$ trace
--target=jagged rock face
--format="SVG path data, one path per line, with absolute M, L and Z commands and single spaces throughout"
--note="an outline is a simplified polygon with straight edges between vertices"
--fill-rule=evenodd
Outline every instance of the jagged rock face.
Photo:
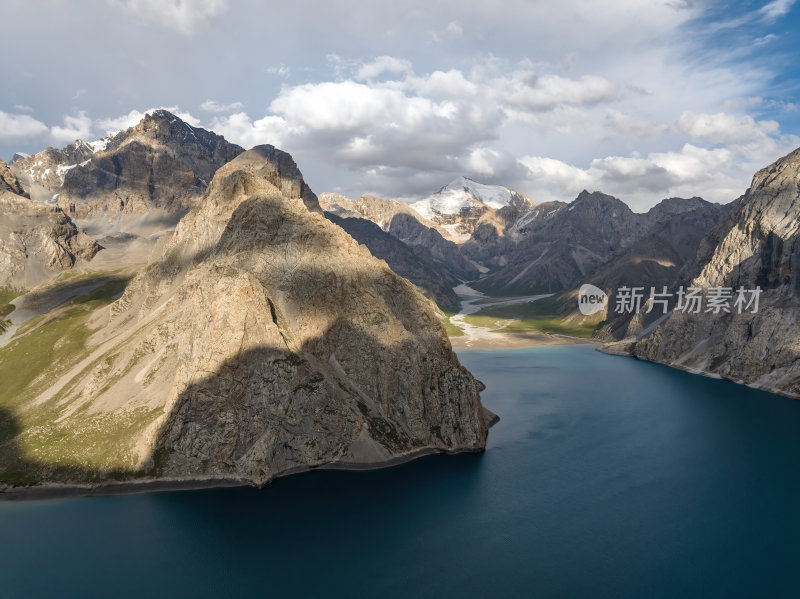
M 519 243 L 509 257 L 507 266 L 486 278 L 482 284 L 482 288 L 490 288 L 508 294 L 551 293 L 564 290 L 608 261 L 610 257 L 639 238 L 642 233 L 642 223 L 624 202 L 599 192 L 591 193 L 584 191 L 568 207 L 559 207 L 542 213 L 541 217 L 532 219 L 526 224 L 527 234 Z
M 341 194 L 326 192 L 319 195 L 319 201 L 323 210 L 341 217 L 350 217 L 365 218 L 375 223 L 385 231 L 389 228 L 392 219 L 398 214 L 409 214 L 427 226 L 434 227 L 433 223 L 428 222 L 407 204 L 394 200 L 381 198 L 367 194 L 363 195 L 357 200 L 353 200 Z
M 758 312 L 703 314 L 673 312 L 665 323 L 637 342 L 630 344 L 627 349 L 638 357 L 729 379 L 774 391 L 796 396 L 800 395 L 800 325 L 797 320 L 800 315 L 800 226 L 800 149 L 755 174 L 749 191 L 735 202 L 731 210 L 708 235 L 700 247 L 693 285 L 704 288 L 720 286 L 751 289 L 758 285 L 763 289 Z
M 365 218 L 373 222 L 411 248 L 423 262 L 435 265 L 437 270 L 444 275 L 446 280 L 454 285 L 463 280 L 474 278 L 479 274 L 477 268 L 461 252 L 458 246 L 448 237 L 448 232 L 420 215 L 405 203 L 379 198 L 369 195 L 363 195 L 356 201 L 340 194 L 323 192 L 320 196 L 320 203 L 324 210 L 340 217 Z
M 643 287 L 646 295 L 653 287 L 660 293 L 664 287 L 674 293 L 682 285 L 687 287 L 691 280 L 687 265 L 693 264 L 701 242 L 727 211 L 729 206 L 714 204 L 696 198 L 676 199 L 664 200 L 672 204 L 670 211 L 660 211 L 661 203 L 644 215 L 652 225 L 650 232 L 604 264 L 587 277 L 586 281 L 604 290 L 609 296 L 609 308 L 605 314 L 606 325 L 603 333 L 608 338 L 620 339 L 639 332 L 663 316 L 663 308 L 642 314 L 636 320 L 635 315 L 614 312 L 614 308 L 617 304 L 617 290 L 622 287 Z M 578 312 L 575 300 L 577 289 L 569 297 L 569 311 Z
M 414 210 L 446 231 L 455 242 L 466 243 L 481 224 L 496 226 L 500 223 L 505 224 L 500 228 L 504 229 L 520 216 L 533 208 L 533 201 L 518 192 L 505 187 L 481 184 L 464 177 L 460 177 L 430 196 L 411 205 Z
M 396 215 L 392 220 L 387 230 L 391 234 L 413 248 L 418 255 L 439 265 L 440 269 L 447 274 L 447 280 L 455 285 L 464 280 L 470 280 L 478 276 L 480 270 L 471 261 L 462 254 L 459 246 L 451 240 L 445 238 L 437 228 L 428 227 L 411 215 L 402 213 Z
M 375 223 L 364 218 L 340 217 L 330 213 L 326 213 L 327 218 L 342 228 L 357 241 L 367 247 L 372 255 L 385 261 L 393 271 L 418 286 L 426 296 L 433 300 L 441 309 L 457 311 L 460 307 L 460 302 L 449 282 L 449 275 L 428 255 L 417 255 L 412 248 L 390 234 L 385 232 Z
M 532 203 L 521 196 L 515 195 L 509 204 L 499 209 L 489 209 L 482 214 L 475 225 L 470 237 L 461 247 L 461 252 L 471 260 L 482 265 L 505 266 L 507 262 L 507 257 L 514 249 L 521 237 L 519 223 L 524 217 L 532 212 Z
M 511 228 L 511 235 L 520 241 L 508 251 L 508 265 L 481 281 L 480 288 L 509 294 L 556 293 L 591 280 L 592 275 L 607 264 L 611 264 L 610 270 L 623 275 L 631 263 L 640 264 L 645 260 L 645 270 L 639 274 L 655 275 L 655 270 L 648 268 L 658 261 L 673 263 L 669 258 L 679 246 L 681 266 L 686 258 L 686 249 L 693 251 L 697 248 L 697 239 L 708 230 L 709 221 L 715 222 L 722 214 L 721 208 L 697 198 L 671 198 L 663 201 L 645 214 L 634 214 L 624 202 L 602 193 L 583 191 L 570 205 L 556 202 L 538 207 L 518 220 Z M 614 276 L 604 276 L 598 281 L 602 284 Z M 681 214 L 695 215 L 681 220 Z M 679 239 L 688 243 L 681 247 Z M 652 235 L 649 243 L 643 239 Z M 618 256 L 622 261 L 613 263 Z M 630 276 L 637 275 L 634 268 Z
M 80 259 L 90 261 L 101 248 L 95 241 L 78 229 L 72 221 L 56 206 L 25 198 L 6 191 L 0 191 L 0 287 L 8 286 L 30 288 L 59 272 L 72 267 Z
M 531 230 L 537 230 L 542 226 L 542 222 L 548 220 L 558 213 L 561 209 L 569 206 L 568 203 L 556 201 L 540 203 L 533 209 L 522 215 L 509 229 L 509 236 L 515 239 L 519 240 L 527 236 Z
M 478 451 L 484 448 L 489 416 L 479 401 L 480 384 L 460 365 L 428 299 L 315 209 L 305 189 L 283 166 L 293 164 L 289 156 L 266 145 L 244 153 L 218 170 L 199 204 L 180 222 L 161 259 L 135 278 L 109 312 L 109 323 L 96 335 L 93 367 L 82 371 L 85 380 L 64 395 L 65 405 L 89 404 L 90 410 L 145 411 L 153 418 L 124 429 L 124 442 L 136 457 L 136 466 L 169 478 L 213 477 L 263 484 L 278 475 L 327 464 L 377 464 L 421 450 Z M 105 387 L 89 384 L 95 378 L 106 381 Z
M 26 189 L 34 198 L 44 199 L 38 192 L 44 190 L 52 196 L 60 191 L 67 173 L 90 160 L 94 154 L 95 150 L 91 145 L 81 140 L 77 140 L 63 148 L 57 148 L 49 147 L 34 155 L 19 158 L 13 161 L 11 167 Z
M 8 191 L 14 194 L 22 196 L 26 196 L 26 193 L 20 184 L 16 176 L 4 161 L 0 160 L 0 191 Z
M 172 212 L 181 212 L 189 209 L 196 204 L 217 169 L 243 151 L 240 147 L 229 143 L 221 136 L 189 125 L 167 111 L 159 110 L 146 116 L 138 125 L 116 134 L 105 143 L 105 148 L 89 156 L 88 160 L 67 171 L 58 198 L 59 205 L 72 216 L 85 219 L 108 213 L 138 214 L 157 208 Z

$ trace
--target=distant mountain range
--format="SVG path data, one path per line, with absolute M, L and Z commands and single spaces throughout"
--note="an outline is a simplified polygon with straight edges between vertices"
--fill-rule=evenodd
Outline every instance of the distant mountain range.
M 156 480 L 168 485 L 264 484 L 277 476 L 315 467 L 361 468 L 385 465 L 433 452 L 482 451 L 493 415 L 480 405 L 481 385 L 460 365 L 449 344 L 434 304 L 366 248 L 388 254 L 396 268 L 423 276 L 429 265 L 406 245 L 365 219 L 350 228 L 367 241 L 362 245 L 323 212 L 290 155 L 267 145 L 244 151 L 213 134 L 192 128 L 167 112 L 157 111 L 132 128 L 111 137 L 101 149 L 77 141 L 65 151 L 52 150 L 0 166 L 0 261 L 11 275 L 0 283 L 0 379 L 0 493 L 19 486 L 54 482 L 88 486 Z M 145 237 L 136 234 L 154 213 L 165 215 L 166 229 Z M 108 248 L 91 239 L 76 223 L 94 230 L 106 226 Z M 147 262 L 129 249 L 149 239 Z M 33 189 L 52 193 L 49 203 L 27 197 Z M 438 289 L 445 297 L 453 291 L 440 279 Z M 49 176 L 61 166 L 67 173 L 62 179 Z
M 628 337 L 624 341 L 606 346 L 605 351 L 631 354 L 639 358 L 660 362 L 691 371 L 721 377 L 759 388 L 800 398 L 800 320 L 800 154 L 799 149 L 756 173 L 748 190 L 730 206 L 730 210 L 703 239 L 694 259 L 687 261 L 684 278 L 707 296 L 713 288 L 727 290 L 732 297 L 726 310 L 696 313 L 673 309 L 665 321 L 654 328 Z M 750 291 L 761 289 L 757 305 L 744 310 L 735 306 L 735 294 L 741 289 L 747 302 L 752 301 Z
M 458 178 L 430 196 L 410 204 L 365 194 L 357 199 L 311 191 L 291 156 L 269 145 L 246 150 L 160 109 L 139 123 L 97 142 L 78 142 L 0 163 L 0 377 L 10 382 L 0 393 L 0 483 L 16 485 L 52 481 L 105 485 L 111 479 L 264 483 L 285 473 L 331 464 L 346 467 L 386 464 L 432 451 L 481 451 L 493 416 L 480 405 L 481 384 L 459 365 L 441 322 L 461 307 L 453 288 L 465 283 L 490 297 L 548 296 L 481 308 L 476 316 L 495 316 L 507 323 L 545 322 L 561 331 L 573 327 L 607 344 L 603 348 L 800 397 L 797 338 L 800 199 L 800 149 L 756 174 L 750 189 L 731 205 L 712 204 L 699 198 L 668 198 L 641 215 L 613 196 L 583 190 L 572 202 L 537 202 L 509 188 Z M 624 286 L 661 289 L 759 286 L 763 293 L 756 313 L 686 314 L 670 299 L 665 313 L 646 309 L 638 313 L 614 310 Z M 587 282 L 609 295 L 607 305 L 591 316 L 578 311 L 577 290 Z

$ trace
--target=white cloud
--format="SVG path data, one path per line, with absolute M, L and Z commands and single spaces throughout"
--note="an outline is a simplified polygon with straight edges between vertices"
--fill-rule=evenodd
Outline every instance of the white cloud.
M 96 122 L 97 127 L 106 135 L 112 134 L 136 125 L 145 116 L 146 112 L 141 112 L 137 110 L 131 110 L 129 113 L 115 117 L 98 119 Z
M 565 201 L 587 187 L 592 187 L 594 180 L 587 171 L 553 158 L 537 156 L 526 156 L 520 159 L 520 163 L 528 169 L 527 186 L 530 190 L 535 190 L 538 196 L 536 201 L 558 200 Z
M 504 98 L 506 105 L 522 113 L 533 113 L 550 111 L 563 106 L 590 106 L 615 100 L 619 97 L 619 86 L 600 76 L 584 76 L 579 79 L 571 79 L 557 75 L 537 76 L 530 70 L 514 72 L 511 76 L 492 81 L 491 84 Z
M 241 102 L 235 102 L 228 104 L 220 104 L 212 100 L 207 100 L 200 105 L 202 110 L 210 112 L 221 113 L 241 111 L 244 106 Z
M 757 120 L 748 115 L 733 115 L 721 112 L 713 114 L 697 114 L 687 111 L 681 115 L 674 127 L 691 139 L 703 141 L 716 145 L 722 145 L 737 153 L 748 163 L 761 163 L 770 162 L 794 148 L 800 145 L 800 137 L 781 133 L 779 122 L 772 120 Z
M 282 63 L 277 66 L 271 66 L 266 69 L 266 72 L 273 75 L 285 78 L 291 74 L 291 68 Z
M 445 30 L 451 37 L 455 38 L 459 38 L 463 36 L 463 27 L 459 22 L 454 20 L 448 23 Z
M 132 110 L 128 113 L 117 117 L 107 118 L 102 118 L 95 121 L 94 126 L 95 129 L 101 131 L 103 135 L 110 135 L 134 126 L 140 122 L 146 115 L 160 109 L 165 110 L 174 114 L 189 124 L 196 127 L 200 125 L 200 120 L 189 113 L 182 111 L 176 106 L 170 107 L 159 107 L 151 108 L 143 112 L 136 110 Z
M 789 13 L 796 0 L 773 0 L 757 11 L 763 20 L 768 23 L 773 23 L 783 16 Z
M 21 140 L 29 138 L 38 137 L 48 132 L 48 127 L 43 123 L 28 115 L 9 113 L 0 110 L 0 139 L 7 140 Z
M 269 116 L 253 121 L 246 113 L 240 112 L 223 117 L 219 116 L 214 118 L 210 124 L 210 128 L 230 141 L 246 148 L 250 148 L 256 145 L 267 144 L 284 147 L 292 131 L 286 120 L 279 116 Z
M 63 122 L 63 126 L 53 126 L 50 130 L 50 137 L 56 143 L 68 143 L 80 139 L 86 139 L 91 136 L 92 124 L 92 119 L 88 117 L 85 111 L 80 111 L 77 116 L 65 116 Z
M 554 130 L 579 123 L 586 118 L 580 110 L 616 100 L 620 93 L 617 85 L 599 76 L 585 76 L 575 79 L 551 75 L 537 76 L 530 68 L 503 73 L 493 67 L 476 69 L 468 74 L 456 69 L 416 75 L 410 62 L 386 55 L 359 65 L 347 64 L 339 58 L 331 59 L 337 67 L 355 72 L 353 78 L 284 87 L 270 106 L 271 114 L 282 118 L 281 133 L 289 132 L 287 142 L 294 148 L 316 146 L 352 163 L 371 166 L 456 165 L 477 147 L 497 138 L 504 123 L 518 121 L 546 130 Z M 388 74 L 388 79 L 376 80 Z
M 447 23 L 443 30 L 433 31 L 429 31 L 430 40 L 436 44 L 445 40 L 455 40 L 463 37 L 464 30 L 462 24 L 457 20 L 452 20 Z
M 605 125 L 617 133 L 625 135 L 630 135 L 642 138 L 651 137 L 663 131 L 664 127 L 652 123 L 648 121 L 614 109 L 610 109 L 606 112 Z
M 359 184 L 386 195 L 405 196 L 427 192 L 462 173 L 486 182 L 511 185 L 538 198 L 568 200 L 585 187 L 614 194 L 642 209 L 669 195 L 704 195 L 716 201 L 729 201 L 745 188 L 747 179 L 765 161 L 777 158 L 800 139 L 782 134 L 776 121 L 754 119 L 737 111 L 766 103 L 760 96 L 745 96 L 732 113 L 683 112 L 661 121 L 637 116 L 650 111 L 637 109 L 637 103 L 656 103 L 658 96 L 629 92 L 630 83 L 617 83 L 599 75 L 584 74 L 577 77 L 535 72 L 533 62 L 523 60 L 514 70 L 505 70 L 503 62 L 490 57 L 467 71 L 456 69 L 417 74 L 409 61 L 383 55 L 363 63 L 339 57 L 328 58 L 340 79 L 283 87 L 262 118 L 253 118 L 242 111 L 215 117 L 209 126 L 244 147 L 268 143 L 286 148 L 301 164 L 318 161 L 345 178 L 358 177 Z M 613 130 L 615 143 L 624 147 L 633 140 L 647 139 L 657 147 L 644 156 L 613 152 L 586 157 L 583 167 L 550 157 L 545 153 L 528 155 L 518 161 L 500 141 L 509 128 L 531 136 L 529 144 L 538 142 L 531 128 L 544 137 L 589 141 L 594 149 L 606 149 L 598 142 Z
M 17 104 L 13 107 L 17 110 L 22 112 L 26 112 L 33 113 L 34 111 L 33 107 L 32 107 L 28 105 Z
M 375 79 L 384 73 L 399 74 L 403 74 L 411 72 L 412 66 L 410 61 L 396 58 L 389 56 L 379 56 L 370 62 L 363 65 L 357 70 L 355 78 L 361 81 L 369 81 Z
M 707 149 L 688 143 L 676 151 L 650 153 L 646 156 L 609 156 L 593 159 L 587 168 L 582 168 L 554 159 L 536 156 L 526 156 L 519 160 L 528 172 L 522 187 L 538 201 L 572 199 L 580 190 L 601 191 L 617 196 L 624 200 L 635 210 L 644 211 L 665 197 L 702 195 L 706 200 L 725 203 L 734 199 L 744 192 L 746 182 L 758 166 L 736 149 L 722 148 Z
M 677 129 L 692 139 L 699 139 L 718 144 L 749 141 L 769 135 L 773 135 L 779 131 L 779 124 L 775 121 L 757 121 L 748 115 L 736 116 L 722 112 L 711 114 L 702 113 L 698 114 L 686 110 L 674 125 Z
M 161 27 L 171 29 L 185 35 L 191 35 L 208 27 L 211 22 L 225 13 L 228 7 L 228 0 L 107 0 L 110 4 L 138 17 L 148 23 Z

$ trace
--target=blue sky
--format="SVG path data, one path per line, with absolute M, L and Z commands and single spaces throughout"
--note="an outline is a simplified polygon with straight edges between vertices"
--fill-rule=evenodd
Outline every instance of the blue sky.
M 48 145 L 61 146 L 78 137 L 90 140 L 135 123 L 146 109 L 170 107 L 193 124 L 212 128 L 243 147 L 269 142 L 292 153 L 313 190 L 410 198 L 425 196 L 460 175 L 513 187 L 537 200 L 571 200 L 583 188 L 614 194 L 641 211 L 665 197 L 698 195 L 725 203 L 743 193 L 755 171 L 800 146 L 799 5 L 793 0 L 729 3 L 695 0 L 622 0 L 600 3 L 590 0 L 472 2 L 450 0 L 373 3 L 355 1 L 268 3 L 247 0 L 4 0 L 0 103 L 0 157 L 7 159 L 16 151 L 34 152 Z

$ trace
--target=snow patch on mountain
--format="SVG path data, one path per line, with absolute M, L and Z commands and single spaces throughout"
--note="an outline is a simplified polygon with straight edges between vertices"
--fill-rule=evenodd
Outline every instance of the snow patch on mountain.
M 469 208 L 475 204 L 475 200 L 491 208 L 499 209 L 509 205 L 516 194 L 514 191 L 502 186 L 481 184 L 465 177 L 459 177 L 432 195 L 410 205 L 425 218 L 432 219 L 439 215 L 459 215 L 464 208 Z

